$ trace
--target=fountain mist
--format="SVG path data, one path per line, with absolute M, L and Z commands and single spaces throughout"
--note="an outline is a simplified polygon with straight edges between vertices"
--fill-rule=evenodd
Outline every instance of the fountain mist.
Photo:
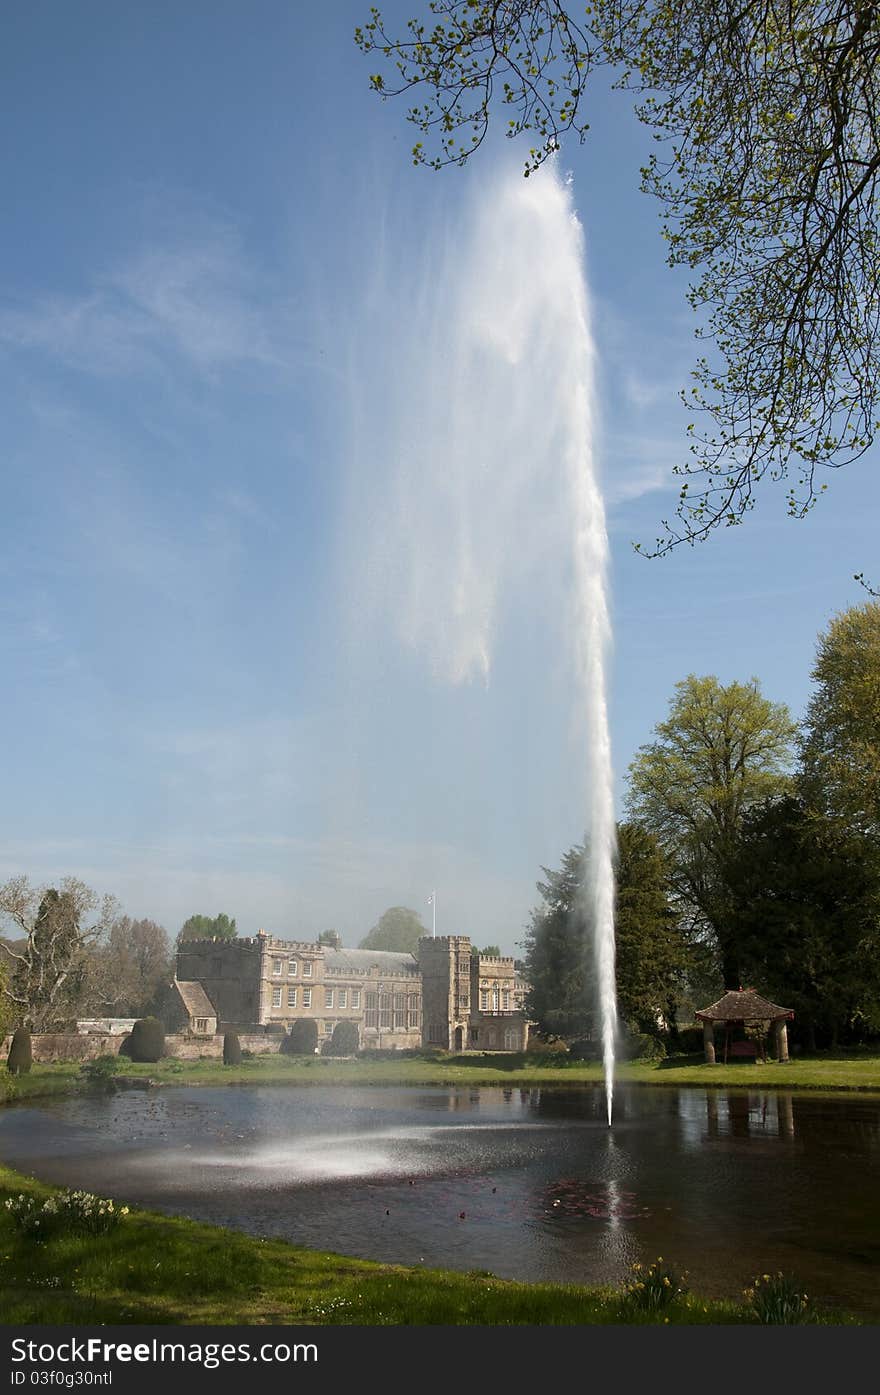
M 512 610 L 525 596 L 540 595 L 545 620 L 561 613 L 566 635 L 576 634 L 577 725 L 587 753 L 584 790 L 590 845 L 578 911 L 594 926 L 609 1124 L 611 1119 L 616 1011 L 614 964 L 614 814 L 605 671 L 610 632 L 606 587 L 608 542 L 594 456 L 595 423 L 594 360 L 582 230 L 573 209 L 570 189 L 549 166 L 528 180 L 513 172 L 479 191 L 468 227 L 443 253 L 431 248 L 384 371 L 399 393 L 380 416 L 394 423 L 394 437 L 383 442 L 383 458 L 396 462 L 396 475 L 379 507 L 383 525 L 373 565 L 373 583 L 406 644 L 424 653 L 437 677 L 456 683 L 475 679 L 488 683 L 504 599 Z

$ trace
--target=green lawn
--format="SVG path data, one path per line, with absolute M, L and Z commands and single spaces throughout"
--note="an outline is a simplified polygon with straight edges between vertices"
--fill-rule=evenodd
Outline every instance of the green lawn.
M 470 1056 L 439 1059 L 424 1058 L 336 1060 L 316 1057 L 292 1058 L 275 1055 L 246 1059 L 240 1066 L 228 1067 L 211 1060 L 184 1062 L 169 1058 L 155 1065 L 135 1065 L 120 1058 L 119 1073 L 128 1078 L 144 1077 L 169 1085 L 289 1084 L 294 1085 L 489 1085 L 520 1086 L 597 1084 L 603 1076 L 599 1064 L 522 1062 L 520 1058 Z M 619 1065 L 616 1078 L 623 1084 L 689 1086 L 880 1091 L 880 1056 L 854 1055 L 802 1057 L 782 1065 L 774 1062 L 708 1066 L 691 1058 L 671 1058 L 663 1062 L 632 1062 Z M 65 1063 L 54 1065 L 35 1065 L 29 1074 L 15 1079 L 0 1069 L 0 1101 L 24 1100 L 77 1091 L 85 1085 L 78 1065 Z
M 465 1274 L 373 1263 L 295 1247 L 280 1241 L 256 1239 L 195 1222 L 133 1210 L 109 1235 L 87 1237 L 61 1233 L 40 1243 L 17 1232 L 3 1201 L 21 1195 L 47 1199 L 54 1190 L 0 1166 L 0 1311 L 6 1324 L 289 1324 L 302 1325 L 485 1324 L 743 1324 L 757 1321 L 748 1306 L 682 1295 L 654 1314 L 638 1308 L 619 1289 L 508 1282 L 483 1273 Z M 818 1321 L 838 1324 L 857 1320 L 816 1314 Z

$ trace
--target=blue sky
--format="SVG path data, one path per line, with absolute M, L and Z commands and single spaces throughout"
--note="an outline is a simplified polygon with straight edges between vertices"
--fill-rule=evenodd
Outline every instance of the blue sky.
M 227 911 L 248 934 L 260 927 L 301 938 L 333 925 L 354 944 L 388 904 L 412 904 L 429 921 L 428 894 L 438 888 L 438 928 L 515 948 L 535 899 L 534 881 L 584 830 L 582 792 L 572 774 L 568 700 L 549 638 L 555 596 L 523 572 L 513 591 L 490 682 L 451 685 L 375 616 L 364 625 L 362 559 L 399 543 L 379 503 L 394 378 L 429 403 L 433 386 L 418 351 L 424 288 L 441 262 L 450 277 L 469 209 L 512 158 L 507 143 L 491 141 L 472 168 L 436 175 L 410 166 L 411 134 L 399 105 L 376 100 L 351 36 L 368 5 L 292 6 L 284 0 L 135 4 L 45 1 L 7 14 L 0 81 L 4 215 L 0 229 L 0 378 L 4 507 L 0 516 L 3 778 L 0 878 L 23 872 L 39 883 L 72 873 L 175 932 L 189 913 Z M 765 693 L 803 714 L 817 634 L 835 612 L 864 598 L 851 573 L 874 568 L 878 494 L 873 455 L 830 479 L 829 493 L 805 523 L 786 518 L 783 488 L 767 489 L 747 525 L 653 563 L 632 553 L 675 508 L 670 468 L 683 453 L 685 418 L 676 401 L 696 352 L 683 277 L 666 268 L 655 207 L 636 190 L 648 143 L 622 96 L 595 88 L 588 144 L 562 152 L 586 238 L 602 416 L 600 451 L 612 548 L 612 741 L 620 795 L 631 755 L 664 715 L 675 682 L 690 672 L 761 681 Z M 525 516 L 509 540 L 515 556 L 535 524 Z M 430 538 L 432 519 L 418 517 L 411 528 Z

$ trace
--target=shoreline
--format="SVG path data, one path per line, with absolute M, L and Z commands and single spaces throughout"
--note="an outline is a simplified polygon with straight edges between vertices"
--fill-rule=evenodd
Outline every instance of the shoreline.
M 636 1296 L 625 1297 L 623 1287 L 517 1282 L 484 1271 L 468 1272 L 369 1261 L 247 1235 L 238 1231 L 133 1207 L 107 1235 L 60 1233 L 39 1242 L 18 1232 L 2 1202 L 9 1198 L 34 1198 L 39 1204 L 63 1191 L 0 1165 L 0 1308 L 2 1325 L 46 1324 L 289 1325 L 303 1326 L 454 1325 L 506 1326 L 513 1325 L 761 1325 L 747 1303 L 686 1292 L 666 1300 L 656 1309 L 645 1309 Z M 864 1326 L 871 1321 L 851 1312 L 816 1308 L 810 1324 Z
M 0 1104 L 10 1104 L 83 1093 L 96 1088 L 119 1089 L 175 1086 L 206 1087 L 248 1085 L 341 1088 L 355 1086 L 474 1088 L 563 1088 L 602 1087 L 602 1066 L 591 1063 L 565 1065 L 511 1064 L 479 1058 L 453 1058 L 442 1063 L 418 1058 L 372 1061 L 368 1058 L 295 1058 L 272 1055 L 252 1058 L 237 1066 L 225 1066 L 215 1060 L 182 1061 L 168 1057 L 155 1064 L 135 1064 L 121 1059 L 117 1068 L 97 1080 L 77 1062 L 37 1064 L 23 1077 L 0 1073 Z M 710 1065 L 684 1060 L 622 1063 L 615 1074 L 615 1084 L 620 1087 L 730 1089 L 823 1093 L 834 1095 L 880 1096 L 880 1057 L 844 1057 L 836 1056 L 767 1064 Z

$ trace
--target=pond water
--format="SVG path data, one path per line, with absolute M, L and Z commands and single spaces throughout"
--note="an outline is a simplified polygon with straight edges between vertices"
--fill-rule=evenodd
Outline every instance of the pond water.
M 880 1098 L 618 1087 L 613 1128 L 607 1129 L 602 1089 L 396 1088 L 175 1087 L 6 1108 L 0 1112 L 0 1158 L 45 1180 L 321 1249 L 375 1259 L 491 1273 L 524 1280 L 620 1283 L 634 1264 L 662 1256 L 688 1269 L 693 1287 L 710 1295 L 737 1297 L 756 1274 L 784 1270 L 820 1301 L 880 1320 Z

